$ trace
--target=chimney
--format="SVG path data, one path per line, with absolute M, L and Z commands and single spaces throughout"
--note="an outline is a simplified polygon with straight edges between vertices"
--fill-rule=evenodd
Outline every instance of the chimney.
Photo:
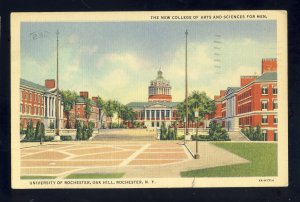
M 241 87 L 245 86 L 253 81 L 258 77 L 256 76 L 241 76 L 240 79 L 240 87 Z
M 92 101 L 97 102 L 98 101 L 98 97 L 92 97 Z
M 81 91 L 80 93 L 80 97 L 88 98 L 88 92 L 86 91 Z
M 216 100 L 220 98 L 222 96 L 218 95 L 215 95 L 214 98 L 214 100 Z
M 55 88 L 55 79 L 49 79 L 45 80 L 45 87 L 50 89 Z
M 277 70 L 277 59 L 275 58 L 269 58 L 267 59 L 262 59 L 262 74 L 264 74 L 266 72 L 276 72 Z
M 225 90 L 220 90 L 220 97 L 226 96 L 225 95 Z

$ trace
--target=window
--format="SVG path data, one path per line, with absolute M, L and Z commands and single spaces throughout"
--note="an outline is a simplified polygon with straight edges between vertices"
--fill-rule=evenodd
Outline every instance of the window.
M 263 100 L 261 103 L 262 110 L 267 110 L 268 108 L 268 101 L 267 100 Z
M 31 100 L 31 98 L 32 94 L 30 92 L 29 94 L 29 100 Z
M 146 110 L 146 115 L 147 119 L 150 119 L 150 111 L 148 110 Z
M 151 122 L 152 126 L 153 128 L 154 126 L 154 122 Z
M 277 95 L 278 91 L 277 86 L 273 86 L 272 91 L 273 95 Z
M 274 116 L 274 124 L 277 124 L 278 122 L 278 117 L 276 116 Z
M 268 116 L 267 115 L 263 115 L 262 118 L 262 124 L 267 124 L 268 122 Z
M 263 95 L 267 95 L 268 93 L 268 87 L 266 86 L 262 86 L 262 93 Z
M 274 141 L 277 141 L 278 139 L 278 134 L 277 130 L 274 130 Z
M 277 99 L 274 99 L 273 102 L 273 108 L 274 110 L 278 109 L 278 106 Z
M 160 110 L 156 110 L 156 118 L 159 119 L 160 117 Z
M 159 123 L 158 121 L 156 125 L 158 128 L 160 124 Z
M 170 110 L 167 110 L 166 113 L 166 118 L 169 118 L 170 114 Z
M 262 130 L 263 135 L 264 137 L 264 141 L 267 141 L 267 130 Z
M 165 110 L 161 111 L 161 118 L 164 119 L 165 117 L 165 111 L 163 111 Z
M 154 119 L 155 117 L 155 110 L 151 110 L 151 118 Z

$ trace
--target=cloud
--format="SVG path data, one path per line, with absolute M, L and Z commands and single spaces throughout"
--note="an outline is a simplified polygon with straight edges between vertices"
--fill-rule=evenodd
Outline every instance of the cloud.
M 132 53 L 128 53 L 127 52 L 123 53 L 112 53 L 106 54 L 103 56 L 99 58 L 97 66 L 99 67 L 97 68 L 123 68 L 131 70 L 137 70 L 141 67 L 141 63 L 137 56 Z
M 80 53 L 93 54 L 97 52 L 99 47 L 97 45 L 94 45 L 90 46 L 81 46 L 79 50 Z
M 67 37 L 67 42 L 70 44 L 74 44 L 78 42 L 79 37 L 77 35 L 73 33 L 72 35 L 71 33 L 71 35 Z

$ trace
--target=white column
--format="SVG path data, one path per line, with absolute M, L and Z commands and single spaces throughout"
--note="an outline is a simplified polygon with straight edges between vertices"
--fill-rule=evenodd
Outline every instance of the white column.
M 55 100 L 52 96 L 52 117 L 55 117 Z
M 50 109 L 50 97 L 47 97 L 47 117 L 49 117 Z
M 46 106 L 45 97 L 43 95 L 43 115 L 45 118 L 46 114 L 45 110 Z

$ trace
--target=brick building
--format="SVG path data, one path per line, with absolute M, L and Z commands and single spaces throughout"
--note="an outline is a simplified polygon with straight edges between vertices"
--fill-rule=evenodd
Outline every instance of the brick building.
M 22 125 L 23 129 L 26 129 L 29 121 L 32 121 L 34 128 L 38 121 L 43 122 L 45 126 L 45 128 L 49 128 L 51 123 L 53 123 L 55 128 L 56 120 L 56 109 L 55 105 L 56 99 L 56 93 L 55 80 L 45 80 L 45 86 L 20 78 L 20 121 Z M 60 126 L 62 126 L 63 120 L 63 106 L 61 101 L 61 97 L 59 95 L 59 112 Z
M 230 87 L 225 91 L 220 91 L 220 95 L 214 97 L 216 108 L 213 119 L 211 120 L 221 123 L 223 127 L 230 131 L 236 131 L 242 128 L 252 126 L 254 127 L 258 125 L 261 126 L 264 137 L 266 141 L 277 141 L 277 125 L 278 121 L 277 112 L 278 107 L 277 96 L 277 59 L 262 59 L 262 72 L 261 76 L 240 76 L 240 87 Z
M 82 91 L 77 99 L 70 112 L 70 126 L 71 128 L 75 128 L 75 121 L 78 120 L 86 125 L 89 121 L 94 123 L 95 124 L 95 128 L 98 128 L 99 126 L 99 114 L 100 110 L 99 109 L 96 105 L 96 97 L 93 97 L 90 103 L 91 110 L 91 114 L 90 115 L 86 114 L 85 109 L 88 103 L 87 99 L 89 99 L 89 93 L 86 91 Z M 64 112 L 64 126 L 66 126 L 67 122 L 66 112 L 65 114 Z

